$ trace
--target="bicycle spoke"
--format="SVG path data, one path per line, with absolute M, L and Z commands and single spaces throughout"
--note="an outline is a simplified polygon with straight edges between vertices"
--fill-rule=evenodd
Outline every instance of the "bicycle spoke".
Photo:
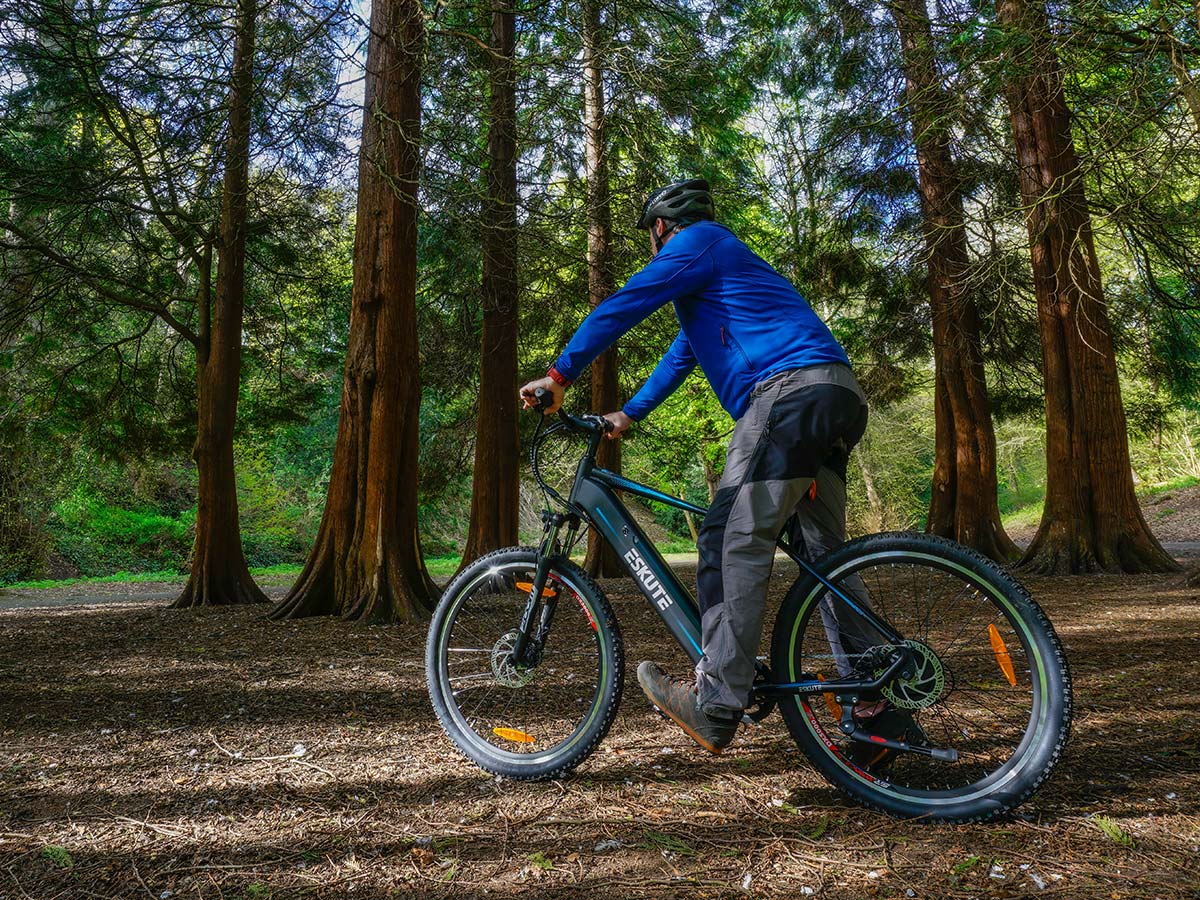
M 880 752 L 842 736 L 837 716 L 819 696 L 808 697 L 808 706 L 829 739 L 840 747 L 842 753 L 867 765 L 883 765 L 890 783 L 917 791 L 959 790 L 987 777 L 1011 760 L 1032 719 L 1031 675 L 1025 649 L 987 587 L 958 571 L 921 561 L 891 560 L 844 570 L 839 576 L 841 587 L 858 578 L 873 613 L 907 641 L 918 671 L 940 672 L 940 680 L 916 678 L 895 700 L 918 705 L 908 713 L 892 701 L 877 725 L 872 718 L 861 725 L 870 733 L 927 741 L 929 746 L 958 750 L 958 762 L 951 763 L 912 753 L 884 754 L 882 763 L 871 762 Z M 839 655 L 832 652 L 817 602 L 812 602 L 798 644 L 797 670 L 826 674 Z M 1003 675 L 987 625 L 998 625 L 1003 629 L 1003 643 L 1022 687 L 1014 687 L 1005 682 L 993 689 L 978 686 Z M 869 652 L 842 656 L 859 678 L 872 677 L 886 665 L 886 658 Z M 937 695 L 921 696 L 922 685 L 943 685 Z M 880 692 L 884 699 L 903 685 L 896 687 L 885 685 Z M 841 641 L 847 643 L 846 627 L 843 623 Z M 899 728 L 895 734 L 873 729 Z
M 537 751 L 565 740 L 585 719 L 597 695 L 601 675 L 599 646 L 587 611 L 565 583 L 557 583 L 559 599 L 550 635 L 558 646 L 542 648 L 536 664 L 527 669 L 513 667 L 507 657 L 528 603 L 528 594 L 514 586 L 534 577 L 532 571 L 509 570 L 500 578 L 482 579 L 475 585 L 473 593 L 460 602 L 449 627 L 445 677 L 452 698 L 477 738 L 504 751 L 518 753 Z M 481 667 L 481 657 L 491 657 L 491 666 Z

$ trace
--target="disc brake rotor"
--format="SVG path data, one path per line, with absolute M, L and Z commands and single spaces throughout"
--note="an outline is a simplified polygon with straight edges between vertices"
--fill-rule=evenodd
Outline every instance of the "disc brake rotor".
M 521 670 L 513 665 L 511 659 L 512 651 L 516 643 L 518 632 L 514 630 L 501 637 L 494 646 L 490 656 L 491 666 L 494 676 L 501 685 L 512 688 L 520 688 L 529 683 L 534 677 L 535 673 L 534 669 Z
M 914 640 L 908 640 L 903 643 L 912 653 L 912 677 L 895 679 L 880 689 L 881 694 L 895 707 L 910 710 L 925 709 L 937 702 L 945 692 L 946 680 L 943 664 L 934 651 L 924 643 Z M 882 674 L 882 667 L 875 674 Z

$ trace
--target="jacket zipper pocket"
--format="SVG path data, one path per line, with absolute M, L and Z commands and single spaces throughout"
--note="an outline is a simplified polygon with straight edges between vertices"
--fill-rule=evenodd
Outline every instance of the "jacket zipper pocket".
M 731 332 L 727 332 L 726 326 L 722 325 L 720 331 L 722 346 L 727 346 L 731 345 L 741 357 L 748 369 L 753 370 L 753 365 L 744 351 L 741 346 Z

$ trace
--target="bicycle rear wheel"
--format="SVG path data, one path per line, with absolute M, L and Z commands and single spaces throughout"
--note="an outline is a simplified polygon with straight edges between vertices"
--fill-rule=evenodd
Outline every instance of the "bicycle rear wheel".
M 884 735 L 931 747 L 957 750 L 958 760 L 950 763 L 915 753 L 886 752 L 846 737 L 838 727 L 842 708 L 832 694 L 789 697 L 779 703 L 792 737 L 827 779 L 861 804 L 904 817 L 922 817 L 942 821 L 982 821 L 999 815 L 1023 802 L 1043 783 L 1060 757 L 1068 735 L 1071 711 L 1070 678 L 1063 650 L 1047 617 L 1015 578 L 972 550 L 938 537 L 914 534 L 879 534 L 852 541 L 820 562 L 821 574 L 851 595 L 863 600 L 903 638 L 915 662 L 908 680 L 896 679 L 870 698 L 885 703 L 889 722 L 904 732 Z M 846 636 L 844 612 L 841 627 L 830 617 L 839 604 L 817 580 L 808 575 L 796 583 L 783 604 L 773 633 L 772 659 L 775 675 L 782 682 L 880 674 L 886 650 Z M 862 727 L 883 732 L 883 719 L 867 719 Z
M 619 707 L 623 677 L 623 646 L 616 619 L 600 588 L 578 567 L 564 559 L 553 563 L 541 602 L 555 605 L 549 633 L 535 665 L 516 668 L 509 659 L 534 580 L 538 554 L 531 548 L 509 548 L 483 556 L 459 574 L 446 589 L 435 610 L 428 635 L 426 653 L 427 684 L 434 709 L 447 735 L 473 762 L 492 773 L 523 780 L 558 777 L 576 766 L 591 753 L 608 731 Z

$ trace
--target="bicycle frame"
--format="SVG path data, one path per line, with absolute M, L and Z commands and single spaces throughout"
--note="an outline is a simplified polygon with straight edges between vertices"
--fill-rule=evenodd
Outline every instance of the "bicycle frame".
M 595 431 L 589 437 L 588 450 L 580 460 L 568 504 L 585 516 L 617 553 L 623 565 L 686 654 L 695 664 L 702 656 L 700 613 L 697 602 L 617 496 L 616 492 L 621 491 L 702 516 L 708 513 L 706 509 L 596 466 L 593 458 L 603 434 Z M 800 694 L 831 693 L 857 694 L 874 691 L 892 679 L 908 662 L 906 654 L 899 654 L 882 674 L 870 679 L 811 680 L 779 684 L 772 682 L 756 684 L 754 692 L 764 698 Z M 804 570 L 831 592 L 838 602 L 844 603 L 894 644 L 902 646 L 903 638 L 894 629 L 827 579 L 782 539 L 776 544 Z

